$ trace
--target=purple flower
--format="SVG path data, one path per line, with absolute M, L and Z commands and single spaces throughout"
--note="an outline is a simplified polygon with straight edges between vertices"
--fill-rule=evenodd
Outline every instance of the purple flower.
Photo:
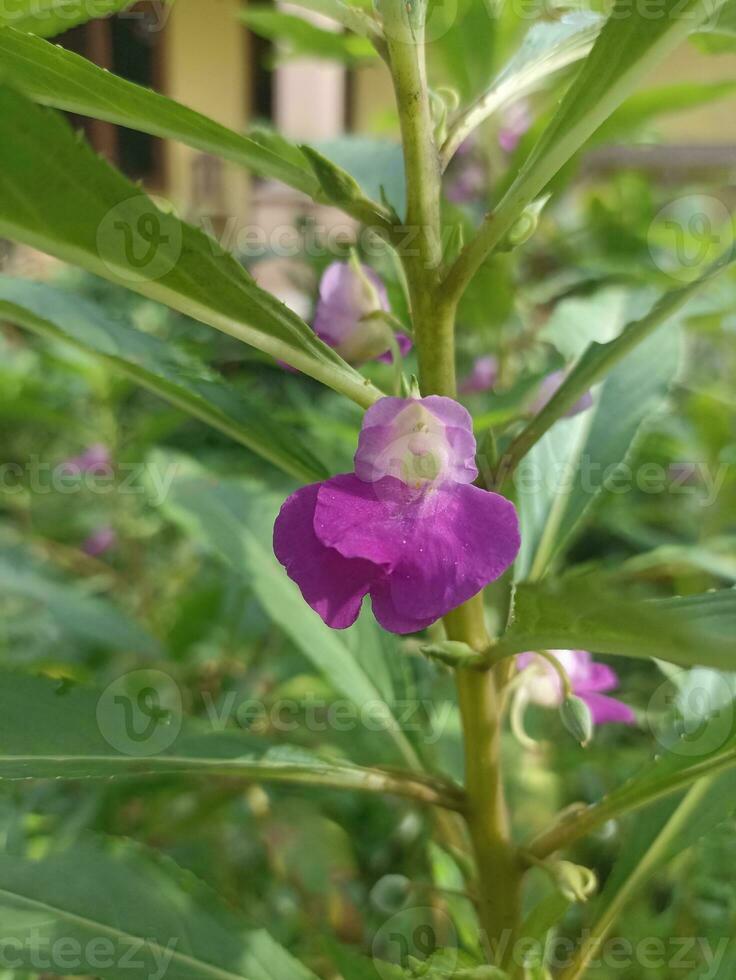
M 116 531 L 112 528 L 108 526 L 102 526 L 95 531 L 82 543 L 82 551 L 90 557 L 100 557 L 116 545 L 118 539 Z
M 474 362 L 471 372 L 460 382 L 459 389 L 462 394 L 479 393 L 491 390 L 495 385 L 498 374 L 498 359 L 491 354 L 477 358 Z
M 516 150 L 522 138 L 532 125 L 533 119 L 529 105 L 526 101 L 522 100 L 511 105 L 504 114 L 503 122 L 498 134 L 498 144 L 505 153 L 510 154 Z
M 487 169 L 479 159 L 462 159 L 455 165 L 451 179 L 447 182 L 445 193 L 448 200 L 456 204 L 467 204 L 482 198 L 488 187 L 488 180 Z
M 549 402 L 566 379 L 568 373 L 564 370 L 558 370 L 547 375 L 542 381 L 535 397 L 530 406 L 530 411 L 534 414 L 539 413 Z M 580 398 L 565 414 L 565 417 L 572 417 L 593 406 L 593 398 L 591 392 L 587 391 Z
M 101 443 L 97 443 L 90 446 L 80 454 L 64 461 L 61 465 L 62 472 L 71 475 L 80 475 L 86 473 L 100 473 L 109 474 L 112 470 L 112 461 L 110 452 L 107 446 Z
M 370 594 L 375 616 L 385 629 L 400 634 L 420 631 L 480 591 L 487 584 L 501 575 L 516 558 L 520 543 L 516 510 L 509 500 L 471 485 L 477 474 L 472 424 L 468 411 L 450 398 L 434 396 L 419 399 L 381 398 L 365 415 L 355 458 L 355 472 L 304 487 L 287 499 L 276 521 L 274 531 L 274 552 L 311 607 L 333 628 L 347 628 L 357 619 L 365 595 Z
M 318 337 L 334 349 L 349 363 L 358 364 L 374 359 L 391 362 L 392 356 L 387 339 L 387 332 L 391 328 L 381 319 L 370 315 L 379 312 L 390 312 L 390 305 L 385 285 L 374 271 L 365 265 L 358 266 L 350 262 L 332 262 L 325 271 L 320 282 L 319 295 L 314 321 L 314 330 Z M 411 348 L 412 343 L 409 337 L 398 333 L 396 337 L 403 357 Z
M 619 687 L 619 681 L 615 672 L 608 666 L 594 661 L 590 653 L 582 650 L 550 650 L 551 654 L 557 659 L 566 672 L 570 680 L 573 694 L 581 698 L 588 706 L 595 724 L 616 723 L 633 724 L 636 720 L 632 709 L 622 702 L 605 694 Z M 544 658 L 534 652 L 520 654 L 516 662 L 522 672 L 521 691 L 526 701 L 545 707 L 559 707 L 564 700 L 564 696 L 561 678 L 552 665 Z

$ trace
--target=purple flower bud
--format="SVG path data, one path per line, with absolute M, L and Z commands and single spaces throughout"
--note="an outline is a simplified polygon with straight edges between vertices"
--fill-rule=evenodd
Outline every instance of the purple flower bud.
M 549 402 L 566 379 L 568 373 L 564 370 L 558 370 L 547 375 L 542 381 L 535 397 L 530 406 L 530 411 L 534 414 L 539 413 Z M 580 398 L 565 414 L 565 417 L 572 417 L 593 406 L 593 398 L 591 392 L 587 391 Z
M 522 100 L 511 105 L 504 114 L 503 122 L 498 134 L 499 145 L 505 153 L 510 154 L 516 150 L 522 138 L 532 125 L 533 119 L 528 102 Z
M 61 465 L 62 472 L 71 475 L 80 475 L 84 473 L 94 473 L 109 474 L 112 470 L 112 461 L 110 452 L 107 446 L 101 443 L 97 443 L 90 446 L 80 454 L 64 461 Z
M 392 356 L 387 338 L 390 326 L 383 320 L 370 314 L 390 311 L 390 305 L 385 285 L 373 270 L 362 264 L 358 269 L 350 262 L 333 262 L 325 271 L 320 282 L 318 302 L 314 320 L 314 330 L 318 337 L 334 349 L 349 363 L 358 364 L 377 358 L 391 360 Z M 400 334 L 396 336 L 403 356 L 412 347 L 411 341 L 406 335 Z
M 594 661 L 589 652 L 580 650 L 550 650 L 551 654 L 558 660 L 570 679 L 573 694 L 588 705 L 595 725 L 614 722 L 632 725 L 636 719 L 631 708 L 619 700 L 606 696 L 604 692 L 612 691 L 620 685 L 615 672 L 608 666 Z M 552 665 L 544 658 L 533 652 L 519 654 L 517 665 L 524 675 L 521 689 L 527 701 L 547 708 L 560 707 L 565 699 L 561 678 Z
M 92 533 L 84 542 L 82 546 L 82 551 L 90 557 L 100 557 L 111 549 L 117 544 L 118 538 L 116 531 L 112 528 L 108 526 L 103 526 Z
M 495 386 L 498 375 L 498 359 L 493 355 L 488 355 L 476 358 L 471 373 L 460 382 L 459 391 L 463 394 L 479 393 L 489 391 Z
M 516 508 L 505 498 L 470 485 L 477 474 L 474 462 L 475 443 L 470 416 L 462 406 L 448 398 L 433 396 L 422 399 L 381 398 L 366 414 L 355 459 L 355 472 L 299 489 L 284 504 L 274 527 L 274 552 L 313 609 L 333 628 L 349 627 L 358 616 L 365 595 L 370 594 L 376 618 L 386 630 L 402 634 L 422 630 L 499 577 L 515 559 L 520 545 Z

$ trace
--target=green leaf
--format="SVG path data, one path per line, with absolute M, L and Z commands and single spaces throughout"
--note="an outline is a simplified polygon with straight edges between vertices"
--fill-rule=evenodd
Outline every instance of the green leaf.
M 558 109 L 508 190 L 448 275 L 447 284 L 452 293 L 459 291 L 481 266 L 489 252 L 501 244 L 528 204 L 540 196 L 557 173 L 626 99 L 635 92 L 646 75 L 672 51 L 714 11 L 709 0 L 664 0 L 653 19 L 646 7 L 631 5 L 628 0 L 616 0 L 609 18 Z
M 174 679 L 159 670 L 139 669 L 117 679 L 101 691 L 42 676 L 34 676 L 8 671 L 0 672 L 0 779 L 78 779 L 180 774 L 233 777 L 254 782 L 321 787 L 379 794 L 392 794 L 421 802 L 460 807 L 461 794 L 453 784 L 427 780 L 413 774 L 359 767 L 343 759 L 329 759 L 301 749 L 271 743 L 233 726 L 266 716 L 268 707 L 246 697 L 230 706 L 211 705 L 210 725 L 182 717 L 182 696 Z
M 622 381 L 638 359 L 644 360 L 642 353 L 636 354 L 636 348 L 663 324 L 681 311 L 697 293 L 718 278 L 736 259 L 736 251 L 730 249 L 699 277 L 682 287 L 662 295 L 646 315 L 629 323 L 616 338 L 605 344 L 594 342 L 588 347 L 563 384 L 543 409 L 512 442 L 506 453 L 503 465 L 506 470 L 513 470 L 516 464 L 567 411 L 572 408 L 581 396 L 616 367 Z M 655 368 L 659 357 L 650 341 L 651 363 Z M 632 377 L 630 388 L 637 384 Z M 659 337 L 663 339 L 664 333 L 660 331 Z
M 707 833 L 729 816 L 733 809 L 733 794 L 736 783 L 733 773 L 729 775 L 727 784 L 723 782 L 724 777 L 703 779 L 691 788 L 686 795 L 677 801 L 665 800 L 638 819 L 627 835 L 625 847 L 609 878 L 596 906 L 597 917 L 591 928 L 586 929 L 574 961 L 564 972 L 564 980 L 576 980 L 586 974 L 587 968 L 600 949 L 602 940 L 609 934 L 619 915 L 634 895 L 649 883 L 653 874 L 664 864 Z
M 371 15 L 349 0 L 345 3 L 340 0 L 294 0 L 296 6 L 328 17 L 354 33 L 364 37 L 372 39 L 373 43 L 380 47 L 382 46 L 382 34 L 378 23 Z
M 168 213 L 161 212 L 146 195 L 111 168 L 78 139 L 60 117 L 37 106 L 9 88 L 0 88 L 0 233 L 66 260 L 185 313 L 296 367 L 367 407 L 382 394 L 317 338 L 313 331 L 277 299 L 259 288 L 245 270 L 213 240 Z
M 254 33 L 273 41 L 290 57 L 313 57 L 343 62 L 351 66 L 374 60 L 377 56 L 375 49 L 365 38 L 351 34 L 344 34 L 319 27 L 302 17 L 277 10 L 269 5 L 253 3 L 240 11 L 240 18 Z
M 700 665 L 723 670 L 736 670 L 736 590 L 725 590 L 681 598 L 641 601 L 612 598 L 604 583 L 573 578 L 536 584 L 522 583 L 517 587 L 512 625 L 494 649 L 498 656 L 538 649 L 584 649 L 599 653 L 615 654 L 640 658 L 659 658 L 685 667 Z
M 22 567 L 16 562 L 10 563 L 0 558 L 0 592 L 5 598 L 12 597 L 26 601 L 31 609 L 36 606 L 48 612 L 63 631 L 83 642 L 105 649 L 138 653 L 145 656 L 161 654 L 160 644 L 146 630 L 105 599 L 88 594 L 82 587 L 56 580 L 31 567 Z
M 680 360 L 679 329 L 664 325 L 658 332 L 630 351 L 610 373 L 595 398 L 594 407 L 569 419 L 560 419 L 522 460 L 515 478 L 522 531 L 522 545 L 515 571 L 517 579 L 542 577 L 551 561 L 567 543 L 597 498 L 615 479 L 617 468 L 623 463 L 642 424 L 661 402 L 675 378 Z M 524 432 L 536 433 L 535 425 L 549 422 L 554 416 L 548 405 L 511 445 L 502 461 L 500 473 L 513 468 L 513 463 L 524 451 Z M 586 381 L 589 376 L 582 368 L 594 351 L 609 349 L 619 341 L 606 345 L 593 345 L 549 404 L 558 401 L 562 388 L 587 391 L 604 370 L 590 376 L 591 380 L 581 389 L 576 382 L 579 370 Z M 569 395 L 563 398 L 566 408 Z
M 204 152 L 215 154 L 261 176 L 279 180 L 311 196 L 315 196 L 317 185 L 308 163 L 294 146 L 290 157 L 286 157 L 253 139 L 230 130 L 205 116 L 164 96 L 105 71 L 85 58 L 36 37 L 8 29 L 0 31 L 0 79 L 39 104 L 107 121 L 164 138 L 177 140 Z
M 272 620 L 283 629 L 308 660 L 328 679 L 332 686 L 353 702 L 383 719 L 380 728 L 390 735 L 405 760 L 413 767 L 419 767 L 417 755 L 392 713 L 375 680 L 374 667 L 362 660 L 362 650 L 351 643 L 351 636 L 360 628 L 359 624 L 346 631 L 330 630 L 306 603 L 273 554 L 271 537 L 274 520 L 283 499 L 267 493 L 260 484 L 221 479 L 215 482 L 207 473 L 182 460 L 177 467 L 178 473 L 163 504 L 164 512 L 182 524 L 210 550 L 239 573 L 247 577 L 261 604 Z M 162 465 L 171 466 L 171 460 L 162 458 Z
M 136 0 L 66 0 L 13 0 L 4 3 L 0 9 L 0 25 L 7 25 L 20 31 L 27 32 L 42 37 L 49 37 L 63 33 L 71 28 L 97 18 L 108 16 L 132 6 Z
M 23 326 L 47 338 L 64 341 L 100 357 L 109 365 L 188 413 L 222 431 L 301 481 L 310 482 L 326 478 L 324 466 L 305 448 L 303 435 L 276 420 L 245 392 L 236 390 L 192 355 L 184 355 L 173 345 L 136 329 L 120 319 L 114 318 L 93 301 L 45 284 L 0 276 L 0 317 Z
M 543 859 L 555 851 L 610 821 L 676 794 L 677 798 L 666 801 L 654 811 L 654 819 L 675 809 L 685 790 L 698 780 L 714 777 L 723 798 L 732 799 L 736 780 L 736 738 L 733 728 L 735 700 L 734 675 L 700 668 L 687 671 L 674 671 L 676 684 L 682 688 L 676 702 L 677 721 L 673 725 L 672 710 L 665 715 L 666 725 L 657 728 L 657 753 L 640 771 L 600 800 L 561 818 L 558 824 L 536 838 L 527 848 L 538 858 Z M 709 792 L 704 799 L 701 818 L 713 822 L 714 826 L 731 813 L 730 806 L 718 812 L 718 792 Z M 663 692 L 662 705 L 670 697 Z M 678 834 L 677 844 L 685 839 Z
M 588 11 L 577 11 L 566 15 L 559 21 L 537 23 L 530 28 L 518 49 L 485 93 L 470 106 L 453 124 L 441 150 L 441 160 L 444 169 L 468 134 L 497 112 L 543 87 L 551 75 L 581 60 L 589 53 L 604 21 L 601 15 Z
M 273 940 L 265 930 L 253 927 L 225 907 L 208 887 L 167 860 L 157 859 L 130 843 L 115 840 L 110 842 L 82 842 L 34 860 L 5 853 L 0 855 L 0 908 L 4 924 L 5 958 L 12 957 L 14 967 L 38 968 L 39 959 L 45 963 L 43 971 L 64 975 L 84 973 L 98 977 L 143 980 L 164 976 L 185 980 L 316 980 L 313 974 Z

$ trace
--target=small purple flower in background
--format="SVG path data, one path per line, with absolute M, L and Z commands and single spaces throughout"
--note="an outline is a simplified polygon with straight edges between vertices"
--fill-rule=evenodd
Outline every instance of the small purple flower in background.
M 482 393 L 490 390 L 495 386 L 498 375 L 498 359 L 491 354 L 477 358 L 474 362 L 471 372 L 459 383 L 459 390 L 461 394 Z
M 365 595 L 371 595 L 374 615 L 386 630 L 402 634 L 424 629 L 499 577 L 513 563 L 520 546 L 518 521 L 514 505 L 502 496 L 471 486 L 477 475 L 471 417 L 461 405 L 449 398 L 434 396 L 418 399 L 382 398 L 365 415 L 355 458 L 355 471 L 301 488 L 285 501 L 274 527 L 274 552 L 309 604 L 331 628 L 347 628 L 357 619 Z
M 634 712 L 628 705 L 605 694 L 619 687 L 619 681 L 615 672 L 608 666 L 594 661 L 589 652 L 580 650 L 549 650 L 550 654 L 554 656 L 568 675 L 573 693 L 587 704 L 595 724 L 616 723 L 635 724 Z M 526 704 L 531 703 L 547 708 L 560 707 L 564 698 L 562 680 L 552 665 L 544 658 L 537 654 L 530 652 L 518 655 L 517 664 L 520 671 L 518 697 Z
M 532 125 L 533 117 L 528 102 L 521 100 L 511 105 L 504 114 L 502 124 L 498 134 L 498 144 L 505 153 L 510 154 L 516 150 L 522 138 Z
M 118 537 L 116 531 L 112 528 L 108 526 L 103 526 L 94 531 L 84 542 L 81 550 L 90 557 L 100 557 L 117 545 Z
M 487 193 L 489 181 L 487 166 L 485 161 L 480 153 L 476 139 L 470 136 L 458 148 L 445 188 L 445 194 L 448 200 L 456 204 L 469 204 L 483 197 Z
M 530 411 L 534 414 L 539 413 L 549 402 L 566 379 L 568 373 L 564 370 L 558 370 L 547 375 L 542 381 L 535 397 L 530 406 Z M 565 417 L 572 417 L 593 406 L 593 398 L 591 392 L 587 391 L 580 398 L 565 414 Z
M 72 475 L 80 475 L 86 473 L 108 474 L 112 472 L 112 460 L 110 452 L 107 446 L 101 443 L 92 445 L 80 454 L 68 459 L 61 464 L 62 473 Z
M 334 349 L 349 363 L 358 364 L 374 359 L 391 362 L 393 358 L 387 339 L 388 323 L 370 314 L 391 311 L 386 288 L 378 275 L 369 267 L 351 262 L 332 262 L 325 271 L 320 282 L 319 295 L 313 326 L 318 337 Z M 409 337 L 398 333 L 396 337 L 402 356 L 411 349 L 412 343 Z

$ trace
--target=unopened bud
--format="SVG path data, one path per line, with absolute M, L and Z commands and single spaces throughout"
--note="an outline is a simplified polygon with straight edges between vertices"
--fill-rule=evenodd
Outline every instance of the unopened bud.
M 451 667 L 475 667 L 480 666 L 485 662 L 483 656 L 467 644 L 462 642 L 446 640 L 436 643 L 424 645 L 420 648 L 421 652 L 430 659 L 437 660 Z
M 566 861 L 559 861 L 547 865 L 561 894 L 570 901 L 584 903 L 594 894 L 597 888 L 597 879 L 595 873 L 589 868 Z
M 565 727 L 581 746 L 587 746 L 593 737 L 594 724 L 590 708 L 584 700 L 574 695 L 570 695 L 563 700 L 559 710 L 561 719 Z

